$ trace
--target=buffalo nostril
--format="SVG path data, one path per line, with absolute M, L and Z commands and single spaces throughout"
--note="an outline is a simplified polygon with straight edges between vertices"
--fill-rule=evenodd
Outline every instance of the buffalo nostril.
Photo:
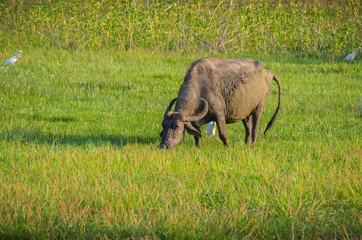
M 166 147 L 166 145 L 164 144 L 160 144 L 158 147 L 158 148 L 163 149 L 167 148 Z

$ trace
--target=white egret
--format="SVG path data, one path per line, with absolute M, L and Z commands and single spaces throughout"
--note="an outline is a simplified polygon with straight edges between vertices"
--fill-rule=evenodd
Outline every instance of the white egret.
M 350 54 L 344 58 L 344 61 L 350 61 L 351 62 L 355 57 L 359 49 L 361 49 L 361 47 L 358 47 L 356 51 Z
M 20 54 L 24 53 L 23 52 L 19 50 L 17 56 L 10 57 L 4 64 L 4 66 L 9 64 L 13 64 L 12 65 L 17 61 L 20 56 Z
M 207 125 L 207 136 L 210 137 L 215 135 L 216 127 L 216 122 L 213 121 L 211 122 Z

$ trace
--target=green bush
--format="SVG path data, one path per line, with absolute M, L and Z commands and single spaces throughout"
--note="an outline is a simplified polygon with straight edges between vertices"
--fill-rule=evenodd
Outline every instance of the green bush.
M 350 52 L 360 45 L 361 39 L 361 23 L 359 13 L 361 2 L 352 0 L 334 3 L 330 1 L 316 1 L 308 4 L 299 2 L 286 4 L 282 1 L 277 1 L 273 3 L 249 1 L 143 1 L 124 1 L 120 0 L 106 1 L 101 0 L 73 1 L 38 0 L 28 1 L 12 0 L 0 4 L 0 43 L 3 48 L 13 48 L 15 44 L 20 47 L 51 47 L 55 46 L 62 49 L 85 50 L 93 51 L 105 48 L 127 50 L 136 48 L 149 49 L 160 51 L 193 52 L 200 49 L 223 52 L 242 53 L 281 53 L 297 55 L 323 55 L 332 59 Z

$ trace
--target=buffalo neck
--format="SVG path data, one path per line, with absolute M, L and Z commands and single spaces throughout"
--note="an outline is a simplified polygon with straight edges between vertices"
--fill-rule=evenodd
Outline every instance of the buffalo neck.
M 191 85 L 193 84 L 188 84 L 184 82 L 181 87 L 178 95 L 178 99 L 176 103 L 175 110 L 176 112 L 180 112 L 183 116 L 188 116 L 193 115 L 198 107 L 198 105 L 194 103 L 198 103 L 196 96 L 198 96 L 197 91 L 199 89 Z

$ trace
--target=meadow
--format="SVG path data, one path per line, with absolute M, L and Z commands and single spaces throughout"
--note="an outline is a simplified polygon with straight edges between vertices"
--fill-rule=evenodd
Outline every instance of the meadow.
M 204 135 L 201 148 L 195 148 L 193 137 L 186 134 L 182 142 L 172 150 L 157 150 L 163 114 L 170 100 L 176 96 L 190 63 L 205 54 L 166 54 L 148 51 L 130 51 L 126 53 L 112 51 L 88 52 L 71 52 L 60 50 L 29 49 L 14 66 L 1 67 L 0 94 L 0 239 L 264 239 L 359 239 L 361 232 L 361 139 L 362 117 L 360 56 L 350 64 L 339 61 L 329 62 L 322 58 L 306 58 L 266 55 L 213 54 L 213 56 L 235 58 L 252 57 L 263 62 L 266 67 L 271 68 L 282 84 L 282 107 L 275 124 L 266 137 L 260 135 L 254 147 L 243 144 L 244 130 L 242 123 L 227 125 L 231 146 L 226 149 L 219 139 L 206 137 L 206 125 L 202 129 Z M 277 87 L 274 83 L 261 121 L 260 132 L 264 130 L 277 105 Z
M 0 64 L 19 50 L 24 52 L 14 66 L 0 66 L 0 239 L 360 239 L 362 232 L 361 183 L 362 83 L 360 51 L 352 63 L 343 62 L 343 58 L 361 45 L 361 1 L 238 1 L 215 1 L 91 0 L 83 1 L 31 0 L 5 0 L 0 3 Z M 188 68 L 193 61 L 206 56 L 225 58 L 252 58 L 260 61 L 276 75 L 282 86 L 281 110 L 273 127 L 266 136 L 260 134 L 254 146 L 244 145 L 244 128 L 242 123 L 227 125 L 230 147 L 226 149 L 218 137 L 207 138 L 204 125 L 201 148 L 195 147 L 193 137 L 186 134 L 181 143 L 171 150 L 158 150 L 163 115 L 171 99 L 175 98 Z M 258 130 L 262 133 L 276 109 L 278 92 L 274 82 Z

